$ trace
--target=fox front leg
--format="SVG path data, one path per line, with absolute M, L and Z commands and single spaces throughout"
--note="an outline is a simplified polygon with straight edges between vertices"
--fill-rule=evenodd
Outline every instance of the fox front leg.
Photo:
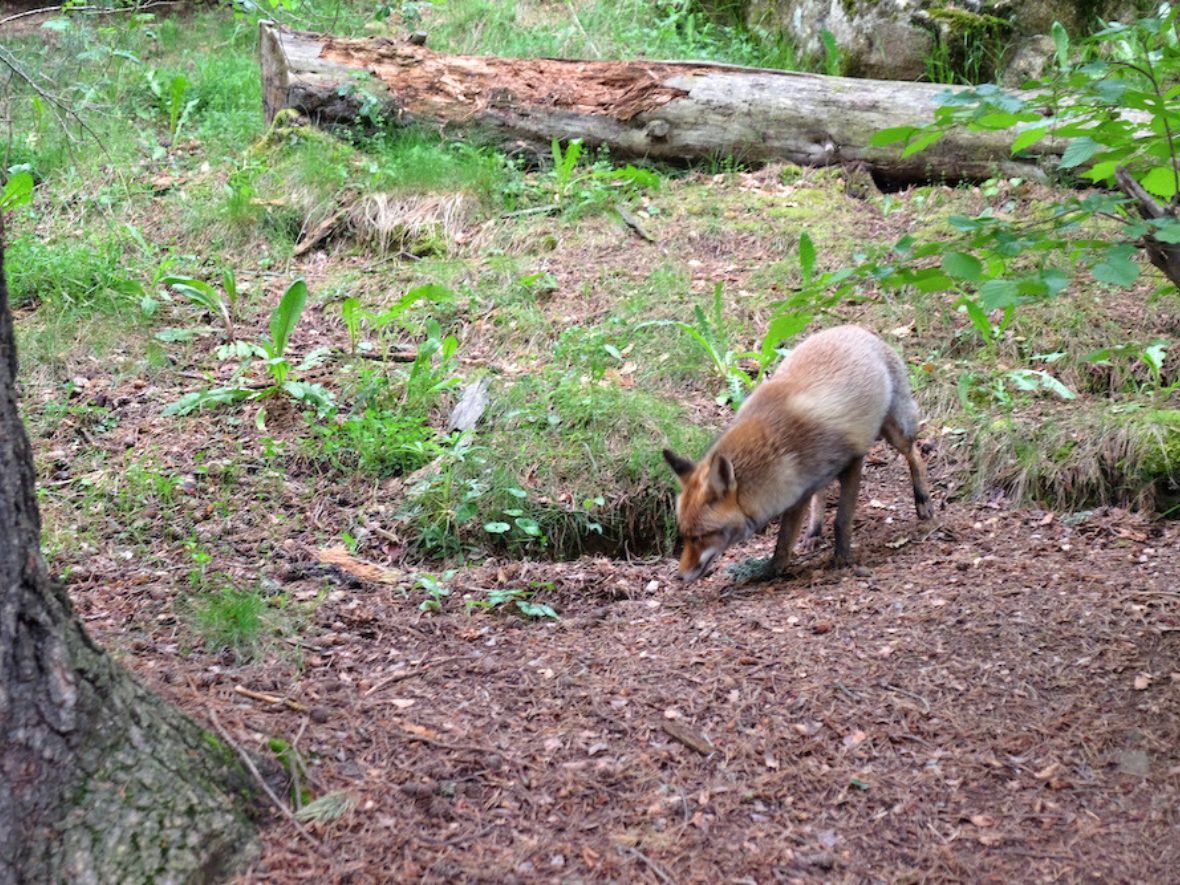
M 793 548 L 805 515 L 809 511 L 810 499 L 806 499 L 789 508 L 782 516 L 774 556 L 772 562 L 773 571 L 777 574 L 781 574 L 787 570 L 790 564 Z

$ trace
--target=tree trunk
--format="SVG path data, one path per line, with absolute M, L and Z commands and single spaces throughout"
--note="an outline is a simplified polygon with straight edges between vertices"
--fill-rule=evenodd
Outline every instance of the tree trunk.
M 1041 177 L 1036 160 L 1010 158 L 1010 133 L 953 131 L 924 151 L 900 160 L 898 147 L 870 148 L 868 139 L 880 129 L 929 123 L 943 85 L 854 79 L 703 63 L 638 61 L 623 62 L 447 56 L 418 45 L 381 38 L 347 39 L 293 32 L 264 21 L 259 34 L 265 117 L 269 123 L 282 108 L 293 108 L 322 125 L 367 123 L 376 117 L 446 128 L 460 138 L 488 134 L 508 148 L 547 154 L 552 140 L 583 139 L 589 146 L 606 145 L 615 157 L 645 157 L 674 161 L 732 157 L 745 161 L 783 160 L 807 165 L 864 164 L 878 177 L 895 182 L 985 178 L 997 174 Z M 1049 141 L 1034 147 L 1050 155 L 1060 148 Z
M 30 445 L 18 414 L 15 381 L 17 363 L 3 267 L 3 225 L 0 217 L 0 882 L 70 882 L 75 883 L 204 881 L 224 876 L 254 850 L 253 829 L 245 814 L 251 786 L 230 749 L 150 693 L 92 643 L 73 614 L 64 591 L 51 583 L 39 550 L 40 530 Z

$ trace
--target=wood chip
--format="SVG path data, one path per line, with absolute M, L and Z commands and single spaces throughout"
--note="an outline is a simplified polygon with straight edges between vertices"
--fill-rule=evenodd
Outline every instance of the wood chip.
M 684 745 L 707 757 L 717 749 L 702 733 L 682 723 L 670 720 L 661 720 L 661 727 L 668 735 Z

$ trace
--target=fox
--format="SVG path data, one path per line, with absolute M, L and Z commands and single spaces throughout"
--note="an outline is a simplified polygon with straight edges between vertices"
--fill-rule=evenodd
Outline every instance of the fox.
M 685 584 L 703 576 L 727 548 L 754 535 L 778 516 L 782 516 L 770 571 L 772 576 L 786 573 L 804 517 L 810 512 L 808 541 L 819 537 L 823 516 L 822 491 L 836 478 L 841 486 L 835 522 L 834 566 L 851 566 L 851 528 L 862 475 L 864 455 L 882 437 L 908 462 L 918 520 L 933 518 L 926 466 L 917 444 L 920 415 L 901 357 L 873 332 L 857 325 L 843 325 L 812 334 L 794 349 L 771 377 L 763 381 L 739 408 L 733 423 L 696 463 L 665 448 L 662 454 L 681 484 L 675 508 L 683 548 L 678 574 Z

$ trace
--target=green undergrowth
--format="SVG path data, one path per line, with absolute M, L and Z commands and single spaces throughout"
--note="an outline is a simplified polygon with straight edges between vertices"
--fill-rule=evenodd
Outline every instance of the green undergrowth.
M 1077 511 L 1101 505 L 1129 506 L 1173 515 L 1180 500 L 1180 410 L 1152 408 L 1150 404 L 1130 402 L 1114 406 L 1102 401 L 1073 406 L 995 416 L 981 424 L 966 438 L 974 493 L 983 494 L 1001 489 L 1015 500 L 1040 502 L 1060 510 Z
M 652 58 L 659 59 L 703 59 L 770 68 L 799 69 L 801 61 L 789 39 L 751 31 L 738 23 L 727 25 L 712 18 L 696 0 L 672 0 L 656 3 L 639 0 L 595 0 L 565 4 L 556 14 L 537 4 L 502 0 L 449 0 L 445 8 L 429 9 L 420 4 L 402 3 L 400 20 L 429 30 L 431 44 L 447 52 L 525 57 L 541 56 L 604 59 Z M 420 18 L 411 12 L 411 7 L 422 10 Z
M 402 516 L 410 536 L 421 538 L 423 555 L 494 551 L 565 558 L 591 552 L 612 554 L 666 552 L 672 536 L 666 468 L 659 450 L 666 444 L 692 451 L 706 444 L 708 433 L 686 421 L 682 407 L 670 401 L 572 372 L 542 370 L 501 386 L 485 426 L 409 484 Z

